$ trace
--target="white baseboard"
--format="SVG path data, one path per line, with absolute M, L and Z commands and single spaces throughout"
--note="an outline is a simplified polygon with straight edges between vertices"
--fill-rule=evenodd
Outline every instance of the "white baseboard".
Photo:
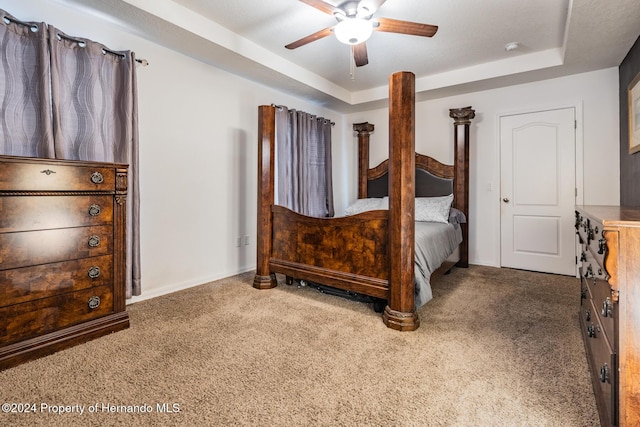
M 144 292 L 144 288 L 142 295 L 136 296 L 126 300 L 127 305 L 133 304 L 142 301 L 165 295 L 193 287 L 234 276 L 240 274 L 255 270 L 255 265 L 238 271 L 234 273 L 228 274 L 210 276 L 194 279 L 187 281 L 164 286 L 153 290 L 149 292 Z

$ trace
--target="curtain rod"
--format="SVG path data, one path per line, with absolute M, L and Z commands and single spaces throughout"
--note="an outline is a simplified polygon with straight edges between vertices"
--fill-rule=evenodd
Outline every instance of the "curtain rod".
M 58 39 L 64 38 L 65 39 L 76 43 L 83 48 L 86 44 L 86 41 L 84 40 L 71 37 L 62 33 L 56 33 Z M 125 59 L 126 55 L 113 50 L 108 49 L 103 46 L 102 51 L 103 55 L 108 53 L 115 56 L 119 56 L 120 58 Z M 148 66 L 149 64 L 146 59 L 137 59 L 136 57 L 135 61 L 143 66 Z
M 282 111 L 284 109 L 286 109 L 290 111 L 296 111 L 295 109 L 291 110 L 289 110 L 289 108 L 283 105 L 272 104 L 270 105 Z M 335 126 L 335 122 L 331 121 L 328 119 L 321 117 L 315 116 L 317 120 L 321 120 L 330 121 L 328 122 L 332 125 L 330 126 Z
M 39 28 L 36 23 L 24 22 L 12 17 L 5 16 L 3 18 L 4 23 L 7 24 L 13 23 L 24 26 L 29 27 L 32 32 L 37 32 Z M 74 38 L 66 35 L 62 33 L 57 33 L 56 35 L 59 40 L 63 38 L 76 43 L 83 48 L 86 44 L 86 41 L 81 39 Z M 120 56 L 123 60 L 126 56 L 126 55 L 104 48 L 102 50 L 103 54 L 109 53 L 116 56 Z M 148 66 L 149 64 L 146 59 L 137 59 L 136 57 L 135 61 L 143 66 Z
M 8 17 L 9 16 L 3 16 L 3 20 L 6 24 L 15 23 L 23 26 L 30 27 L 31 31 L 36 32 L 37 32 L 39 28 L 38 27 L 36 23 L 31 22 L 24 22 L 12 17 Z

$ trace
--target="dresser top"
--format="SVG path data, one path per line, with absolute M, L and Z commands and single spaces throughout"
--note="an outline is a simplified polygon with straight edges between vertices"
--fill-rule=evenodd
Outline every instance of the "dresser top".
M 84 166 L 103 167 L 124 168 L 128 168 L 128 164 L 107 162 L 74 160 L 56 159 L 30 157 L 10 156 L 0 155 L 0 163 L 19 163 L 44 164 L 42 163 L 72 166 Z
M 620 225 L 640 227 L 640 207 L 615 206 L 595 205 L 577 205 L 576 209 L 583 211 L 603 223 L 603 225 Z

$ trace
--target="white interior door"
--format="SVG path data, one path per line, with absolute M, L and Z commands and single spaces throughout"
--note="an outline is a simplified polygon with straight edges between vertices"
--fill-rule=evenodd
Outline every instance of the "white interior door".
M 501 186 L 501 266 L 559 274 L 575 275 L 575 247 L 574 212 L 576 189 L 575 176 L 575 108 L 553 110 L 500 117 Z

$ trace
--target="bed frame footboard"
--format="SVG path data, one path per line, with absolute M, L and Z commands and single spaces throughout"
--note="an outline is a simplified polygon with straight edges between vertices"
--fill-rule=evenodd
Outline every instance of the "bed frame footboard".
M 337 218 L 315 218 L 302 215 L 281 206 L 272 206 L 273 222 L 272 254 L 268 262 L 271 271 L 300 279 L 323 284 L 383 299 L 387 299 L 389 254 L 388 247 L 388 211 L 372 211 L 352 216 Z

